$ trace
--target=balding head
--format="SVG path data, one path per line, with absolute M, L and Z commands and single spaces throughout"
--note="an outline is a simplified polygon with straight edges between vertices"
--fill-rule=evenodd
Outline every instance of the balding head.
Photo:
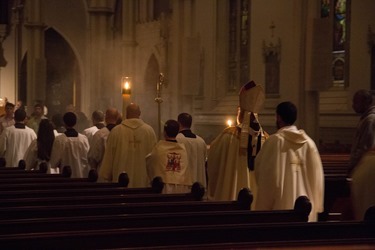
M 119 113 L 117 109 L 113 108 L 108 108 L 106 111 L 105 117 L 105 121 L 107 125 L 110 124 L 116 124 L 119 116 Z
M 132 103 L 128 105 L 126 109 L 126 119 L 137 118 L 139 118 L 141 113 L 140 108 L 137 104 L 133 103 Z

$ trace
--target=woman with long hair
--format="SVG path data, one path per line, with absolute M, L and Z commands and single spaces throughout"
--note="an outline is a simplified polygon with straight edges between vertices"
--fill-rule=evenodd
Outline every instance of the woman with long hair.
M 55 138 L 53 124 L 47 119 L 42 119 L 40 123 L 37 135 L 37 139 L 32 142 L 29 147 L 25 154 L 24 158 L 26 165 L 26 170 L 39 169 L 39 164 L 43 162 L 49 162 L 51 154 L 52 146 Z

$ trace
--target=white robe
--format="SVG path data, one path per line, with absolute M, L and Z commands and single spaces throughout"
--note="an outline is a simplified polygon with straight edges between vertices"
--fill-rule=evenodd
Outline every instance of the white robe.
M 6 162 L 6 167 L 17 167 L 20 160 L 24 158 L 25 153 L 32 141 L 36 139 L 37 137 L 36 133 L 30 128 L 26 126 L 23 130 L 22 128 L 17 128 L 13 125 L 4 129 L 0 136 L 0 155 L 5 158 Z
M 160 176 L 163 180 L 166 185 L 166 187 L 163 193 L 187 193 L 192 185 L 192 181 L 186 148 L 183 143 L 173 142 L 169 141 L 161 140 L 155 146 L 150 154 L 146 158 L 146 162 L 147 172 L 150 182 L 155 177 Z
M 363 220 L 366 210 L 371 206 L 375 205 L 375 151 L 373 150 L 365 153 L 360 161 L 355 168 L 352 174 L 351 195 L 352 200 L 355 219 L 359 220 Z
M 42 160 L 38 159 L 38 152 L 37 139 L 34 139 L 28 148 L 25 154 L 24 158 L 26 166 L 26 170 L 36 169 L 40 169 L 39 168 L 40 163 L 45 162 L 47 165 L 47 173 L 55 174 L 60 172 L 59 171 L 57 168 L 51 170 L 51 166 L 49 161 L 47 162 L 44 160 Z
M 208 199 L 213 200 L 237 200 L 238 193 L 243 188 L 250 188 L 255 198 L 257 189 L 253 171 L 249 171 L 248 164 L 247 152 L 240 152 L 240 135 L 241 129 L 238 127 L 228 127 L 211 143 L 208 153 L 207 167 L 208 181 Z
M 88 153 L 88 160 L 91 168 L 97 169 L 99 171 L 102 160 L 104 155 L 106 144 L 107 139 L 110 132 L 108 128 L 107 127 L 103 127 L 103 128 L 96 132 L 92 138 L 91 144 L 90 145 L 90 149 Z
M 207 186 L 206 179 L 206 167 L 207 150 L 207 146 L 205 142 L 202 138 L 197 135 L 196 138 L 192 138 L 186 137 L 181 133 L 176 136 L 176 140 L 184 144 L 186 149 L 189 160 L 189 164 L 191 176 L 193 182 L 199 181 L 205 188 Z
M 306 195 L 310 200 L 312 204 L 312 210 L 308 221 L 317 221 L 317 213 L 323 212 L 324 192 L 324 177 L 321 159 L 315 143 L 303 130 L 299 130 L 294 126 L 289 126 L 281 129 L 267 139 L 255 159 L 255 174 L 258 187 L 257 199 L 255 201 L 255 210 L 262 210 L 293 209 L 295 201 L 299 196 Z
M 99 129 L 95 126 L 91 126 L 93 127 L 90 127 L 82 131 L 82 134 L 86 136 L 88 139 L 88 140 L 90 147 L 92 143 L 92 139 L 94 135 L 98 130 L 99 132 Z
M 146 171 L 146 162 L 145 157 L 149 154 L 156 143 L 156 136 L 152 127 L 145 123 L 140 119 L 133 118 L 124 120 L 121 124 L 113 128 L 108 136 L 106 148 L 101 166 L 99 172 L 99 181 L 106 182 L 118 182 L 119 175 L 123 172 L 127 173 L 130 181 L 128 187 L 145 187 L 150 186 Z
M 55 138 L 52 149 L 50 163 L 52 168 L 59 168 L 61 169 L 65 166 L 70 166 L 72 170 L 71 178 L 87 178 L 90 169 L 87 158 L 87 154 L 89 150 L 89 145 L 87 137 L 81 134 L 76 137 L 68 137 L 63 133 Z

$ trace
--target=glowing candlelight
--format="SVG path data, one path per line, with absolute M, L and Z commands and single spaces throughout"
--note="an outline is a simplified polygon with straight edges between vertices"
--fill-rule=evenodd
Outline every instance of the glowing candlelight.
M 122 81 L 122 102 L 123 106 L 122 109 L 122 113 L 124 120 L 126 117 L 126 108 L 131 102 L 131 96 L 130 98 L 131 92 L 131 81 L 130 77 L 123 77 L 121 83 Z
M 230 119 L 228 119 L 226 123 L 227 123 L 228 127 L 231 127 L 233 123 L 234 122 Z

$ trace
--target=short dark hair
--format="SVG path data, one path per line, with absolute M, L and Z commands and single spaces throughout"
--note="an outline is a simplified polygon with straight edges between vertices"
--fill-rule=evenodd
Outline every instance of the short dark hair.
M 175 120 L 169 120 L 165 122 L 164 126 L 164 130 L 167 136 L 170 137 L 176 137 L 179 132 L 179 125 L 177 121 Z
M 45 108 L 43 107 L 45 106 L 40 103 L 36 103 L 34 106 L 34 108 L 38 108 L 38 107 L 42 109 Z
M 21 109 L 17 109 L 14 114 L 14 118 L 15 122 L 20 122 L 24 121 L 26 117 L 26 113 L 25 111 Z
M 295 105 L 291 102 L 281 102 L 277 107 L 276 112 L 286 124 L 291 125 L 293 125 L 297 118 L 297 109 Z
M 192 116 L 190 114 L 186 113 L 180 113 L 178 116 L 178 121 L 182 126 L 186 128 L 190 128 L 192 124 Z
M 10 108 L 14 108 L 16 106 L 12 103 L 8 102 L 5 104 L 5 108 L 12 107 Z
M 102 111 L 98 110 L 97 110 L 93 112 L 92 115 L 92 120 L 95 122 L 103 122 L 104 120 L 105 115 L 104 114 Z
M 66 126 L 70 127 L 74 127 L 72 126 L 76 125 L 77 120 L 77 116 L 72 112 L 68 112 L 64 114 L 63 119 L 64 122 Z

